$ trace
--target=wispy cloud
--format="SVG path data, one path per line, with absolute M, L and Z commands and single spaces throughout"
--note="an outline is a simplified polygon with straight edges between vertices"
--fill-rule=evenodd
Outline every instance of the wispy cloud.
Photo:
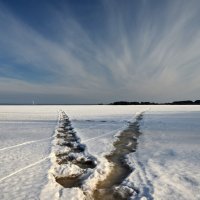
M 123 99 L 132 100 L 145 100 L 166 101 L 175 99 L 198 98 L 198 93 L 200 89 L 200 83 L 198 75 L 200 71 L 199 63 L 200 41 L 199 9 L 200 5 L 199 1 L 147 1 L 101 1 L 98 10 L 101 14 L 93 19 L 88 17 L 85 22 L 79 19 L 68 5 L 63 9 L 49 8 L 43 23 L 47 23 L 45 31 L 37 29 L 24 21 L 4 6 L 0 5 L 0 84 L 0 93 L 9 96 L 18 94 L 22 96 L 30 94 L 39 96 L 46 95 L 56 101 L 56 96 L 60 98 L 58 102 L 79 102 L 88 103 Z M 98 19 L 106 19 L 105 23 L 99 23 Z M 90 23 L 94 26 L 88 27 L 86 23 Z

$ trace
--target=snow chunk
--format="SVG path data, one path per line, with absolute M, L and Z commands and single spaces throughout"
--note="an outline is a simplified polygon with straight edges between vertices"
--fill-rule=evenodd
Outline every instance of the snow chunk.
M 75 177 L 79 176 L 83 174 L 85 170 L 83 169 L 82 169 L 76 165 L 72 164 L 73 163 L 69 163 L 67 164 L 57 165 L 57 166 L 53 168 L 52 173 L 53 173 L 55 177 Z

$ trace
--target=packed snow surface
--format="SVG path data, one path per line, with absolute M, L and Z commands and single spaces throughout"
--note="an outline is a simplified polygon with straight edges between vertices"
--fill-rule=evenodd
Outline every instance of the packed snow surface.
M 86 145 L 88 152 L 98 160 L 98 171 L 109 170 L 109 166 L 106 163 L 104 156 L 110 154 L 113 149 L 113 143 L 117 135 L 131 122 L 135 120 L 135 115 L 144 111 L 144 117 L 140 128 L 142 133 L 138 140 L 138 146 L 136 152 L 129 154 L 128 157 L 129 164 L 133 166 L 134 170 L 124 182 L 128 185 L 133 184 L 138 189 L 139 193 L 133 198 L 162 199 L 200 199 L 199 193 L 200 189 L 200 155 L 199 151 L 200 137 L 200 106 L 0 106 L 0 199 L 4 200 L 19 199 L 79 199 L 84 198 L 83 192 L 78 188 L 64 188 L 52 180 L 50 175 L 52 163 L 52 147 L 55 140 L 54 135 L 57 124 L 59 110 L 63 110 L 69 117 L 76 132 L 82 143 Z M 101 178 L 95 170 L 95 174 L 86 181 L 85 186 L 91 188 L 93 183 Z

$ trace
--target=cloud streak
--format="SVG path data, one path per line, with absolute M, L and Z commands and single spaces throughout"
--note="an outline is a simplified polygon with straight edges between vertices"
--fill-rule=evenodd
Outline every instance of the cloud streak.
M 198 75 L 200 71 L 199 63 L 200 41 L 200 26 L 198 22 L 200 18 L 199 10 L 200 6 L 199 1 L 178 1 L 127 1 L 98 1 L 98 6 L 89 5 L 91 10 L 99 15 L 92 17 L 86 13 L 85 18 L 75 9 L 66 4 L 63 8 L 46 5 L 46 12 L 42 24 L 47 24 L 43 32 L 40 26 L 36 28 L 22 19 L 7 6 L 0 4 L 0 85 L 0 92 L 5 102 L 16 95 L 19 103 L 25 95 L 28 102 L 35 96 L 43 103 L 89 103 L 108 102 L 122 99 L 127 100 L 152 101 L 168 101 L 188 98 L 197 99 L 200 88 L 200 83 Z M 89 7 L 83 4 L 81 8 L 83 12 Z

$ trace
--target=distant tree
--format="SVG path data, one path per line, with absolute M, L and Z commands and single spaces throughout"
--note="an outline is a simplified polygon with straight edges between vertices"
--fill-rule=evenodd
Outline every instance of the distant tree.
M 138 102 L 130 102 L 131 105 L 140 105 L 140 103 Z
M 117 101 L 119 102 L 114 102 L 110 104 L 112 105 L 130 105 L 130 103 L 125 101 Z
M 190 105 L 194 104 L 194 102 L 190 100 L 185 100 L 187 101 L 175 101 L 170 104 L 174 105 Z
M 198 104 L 196 105 L 200 104 L 200 100 L 197 100 L 193 103 L 196 104 Z
M 150 105 L 152 103 L 148 102 L 142 102 L 139 104 L 144 105 Z
M 140 102 L 142 103 L 138 102 L 134 102 L 120 101 L 116 101 L 118 102 L 114 102 L 109 105 L 155 105 L 158 103 L 144 102 Z

